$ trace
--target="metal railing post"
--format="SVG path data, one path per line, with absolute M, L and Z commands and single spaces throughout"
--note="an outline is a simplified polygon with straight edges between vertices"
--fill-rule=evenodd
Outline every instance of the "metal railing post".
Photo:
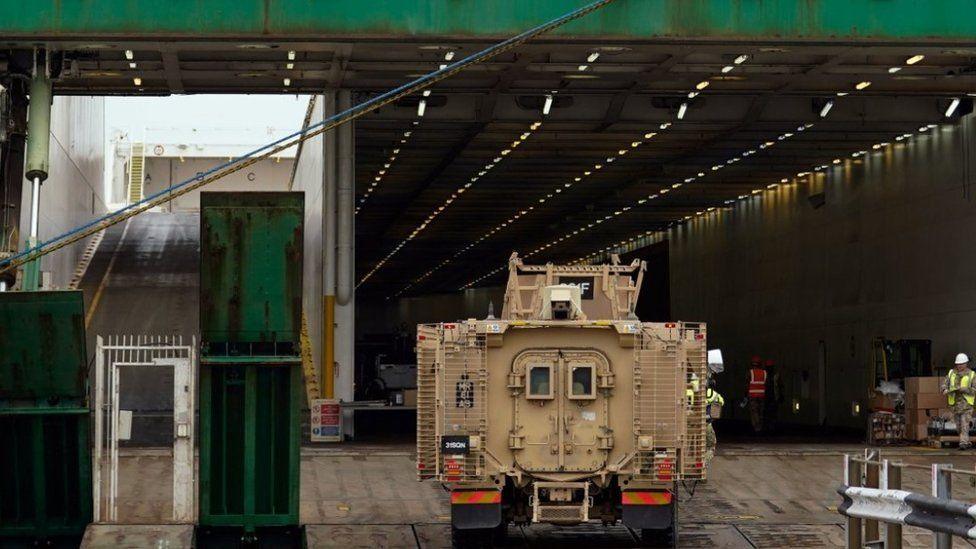
M 885 490 L 900 490 L 902 486 L 902 474 L 901 467 L 897 464 L 893 464 L 887 459 L 882 461 L 880 478 L 881 488 Z M 902 549 L 902 525 L 892 522 L 885 522 L 884 549 Z
M 871 488 L 880 488 L 880 483 L 879 472 L 880 464 L 872 461 L 879 459 L 880 456 L 876 450 L 870 450 L 866 449 L 864 452 L 864 463 L 865 481 L 863 486 Z M 879 521 L 868 519 L 864 521 L 864 530 L 863 539 L 865 543 L 872 544 L 881 540 L 880 536 Z
M 846 545 L 847 549 L 863 549 L 862 524 L 861 519 L 852 517 L 848 517 L 846 523 Z M 861 486 L 861 462 L 852 459 L 850 455 L 844 455 L 844 481 L 846 486 Z
M 942 499 L 951 499 L 951 472 L 944 470 L 951 468 L 952 464 L 932 464 L 932 495 L 937 498 Z M 952 545 L 951 535 L 946 533 L 941 533 L 935 532 L 933 536 L 934 545 L 935 549 L 951 549 Z

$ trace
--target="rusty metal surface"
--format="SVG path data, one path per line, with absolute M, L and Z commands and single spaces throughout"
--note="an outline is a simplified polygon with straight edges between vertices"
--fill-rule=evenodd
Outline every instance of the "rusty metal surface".
M 301 327 L 304 194 L 253 192 L 231 193 L 205 192 L 201 196 L 200 326 L 205 352 L 208 344 L 290 344 L 296 351 L 299 347 Z M 258 352 L 264 355 L 276 353 Z
M 0 292 L 0 400 L 43 399 L 51 403 L 64 399 L 79 399 L 85 396 L 86 361 L 83 296 L 81 291 L 58 291 L 54 292 Z
M 149 548 L 188 549 L 194 547 L 194 525 L 143 525 L 121 524 L 90 524 L 80 545 L 80 549 L 140 549 Z

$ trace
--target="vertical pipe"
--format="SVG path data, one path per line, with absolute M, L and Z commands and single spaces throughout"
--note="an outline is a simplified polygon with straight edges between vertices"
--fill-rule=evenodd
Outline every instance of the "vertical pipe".
M 932 464 L 932 493 L 933 497 L 946 500 L 951 499 L 951 473 L 945 469 L 952 468 L 952 464 Z M 947 533 L 933 532 L 934 549 L 951 549 L 952 545 L 952 535 Z
M 337 223 L 336 216 L 337 186 L 336 129 L 325 133 L 323 137 L 323 225 L 322 229 L 323 241 L 323 291 L 324 295 L 322 333 L 322 351 L 320 383 L 325 398 L 334 398 L 335 352 L 335 310 L 336 288 L 336 237 Z M 336 91 L 328 91 L 323 94 L 323 120 L 336 115 Z
M 852 517 L 848 517 L 846 523 L 846 545 L 847 549 L 863 549 L 863 540 L 861 528 L 861 519 Z M 861 482 L 861 466 L 860 462 L 855 460 L 849 455 L 844 455 L 844 484 L 847 486 L 860 486 Z
M 865 486 L 871 488 L 880 488 L 880 479 L 879 470 L 880 464 L 875 462 L 879 457 L 877 451 L 873 450 L 865 450 L 864 459 L 865 457 Z M 876 542 L 880 539 L 880 530 L 878 521 L 869 519 L 864 521 L 864 541 L 869 544 Z
M 902 487 L 901 474 L 901 467 L 897 464 L 893 464 L 887 459 L 883 461 L 881 480 L 882 485 L 881 488 L 885 490 L 900 490 Z M 884 549 L 902 549 L 902 525 L 892 522 L 887 522 L 885 526 L 885 530 Z
M 336 276 L 337 284 L 336 296 L 338 305 L 347 305 L 352 298 L 353 288 L 352 250 L 354 206 L 353 185 L 354 170 L 353 161 L 353 143 L 352 122 L 338 127 L 338 166 L 337 199 L 337 272 Z M 351 107 L 351 91 L 341 89 L 338 93 L 338 109 L 343 112 Z
M 34 247 L 38 241 L 40 194 L 41 183 L 48 177 L 49 164 L 50 122 L 52 99 L 52 84 L 48 74 L 46 53 L 39 52 L 40 62 L 36 64 L 35 71 L 30 87 L 30 100 L 28 108 L 28 127 L 25 176 L 32 182 L 30 232 L 27 247 Z M 25 265 L 22 289 L 28 291 L 38 290 L 40 283 L 40 260 L 35 260 Z

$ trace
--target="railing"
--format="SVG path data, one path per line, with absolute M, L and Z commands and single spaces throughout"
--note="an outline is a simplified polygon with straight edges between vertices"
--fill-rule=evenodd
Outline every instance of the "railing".
M 976 504 L 951 499 L 953 474 L 968 477 L 971 484 L 976 481 L 976 470 L 955 469 L 952 464 L 936 463 L 929 466 L 882 459 L 877 450 L 865 450 L 864 455 L 844 455 L 844 484 L 836 490 L 844 499 L 837 512 L 847 517 L 846 530 L 846 548 L 851 549 L 871 548 L 901 549 L 903 541 L 903 526 L 919 527 L 932 532 L 934 549 L 951 549 L 953 535 L 968 539 L 976 539 Z M 931 482 L 931 495 L 902 490 L 903 472 L 911 469 L 929 471 Z M 884 523 L 884 537 L 879 531 Z

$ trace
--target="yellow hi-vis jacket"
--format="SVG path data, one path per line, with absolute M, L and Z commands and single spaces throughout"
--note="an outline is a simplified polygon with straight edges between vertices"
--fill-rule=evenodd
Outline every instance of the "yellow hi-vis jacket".
M 717 404 L 719 406 L 724 406 L 725 402 L 724 399 L 718 392 L 711 388 L 707 388 L 705 393 L 706 399 L 706 403 L 709 405 Z
M 951 407 L 956 404 L 956 390 L 963 389 L 969 389 L 972 385 L 973 378 L 976 372 L 970 371 L 960 376 L 954 369 L 949 371 L 947 378 L 949 391 L 947 397 L 948 403 Z M 970 406 L 976 405 L 976 394 L 971 391 L 967 392 L 963 392 L 963 397 Z

